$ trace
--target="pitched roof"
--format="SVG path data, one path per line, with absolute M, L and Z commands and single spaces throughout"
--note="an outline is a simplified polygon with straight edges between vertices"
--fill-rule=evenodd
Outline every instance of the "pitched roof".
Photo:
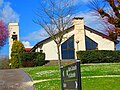
M 92 33 L 94 33 L 102 37 L 114 42 L 116 43 L 120 42 L 117 40 L 113 40 L 107 35 L 100 32 L 89 27 L 84 25 L 84 28 Z
M 100 36 L 114 42 L 116 43 L 120 42 L 118 40 L 114 41 L 108 36 L 100 32 L 89 27 L 84 25 L 84 29 L 85 29 Z M 52 37 L 49 37 L 37 43 L 30 51 L 31 52 L 36 48 L 38 47 L 36 46 L 42 45 L 46 42 L 52 39 L 50 38 Z M 70 27 L 65 30 L 65 31 L 69 31 L 67 32 L 71 31 L 68 29 L 74 28 L 74 25 Z
M 49 37 L 37 43 L 30 51 L 31 53 L 36 47 L 37 49 L 37 46 L 41 45 L 46 42 L 52 39 L 50 38 L 52 37 Z M 72 26 L 66 29 L 65 31 L 67 32 L 68 31 L 69 33 L 70 29 L 74 28 L 74 25 L 72 25 Z
M 24 48 L 25 52 L 31 52 L 29 51 L 33 48 Z

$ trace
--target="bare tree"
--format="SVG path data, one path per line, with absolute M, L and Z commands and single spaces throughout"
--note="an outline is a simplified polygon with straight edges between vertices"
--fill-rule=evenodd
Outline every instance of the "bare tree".
M 60 46 L 62 42 L 63 37 L 65 29 L 69 27 L 71 23 L 71 17 L 72 15 L 75 11 L 76 5 L 74 1 L 76 0 L 44 0 L 40 2 L 40 6 L 35 12 L 36 16 L 37 14 L 37 19 L 34 19 L 33 21 L 42 27 L 47 33 L 56 44 L 57 45 L 58 57 L 58 63 L 60 67 L 61 65 L 60 50 Z
M 106 31 L 108 33 L 109 37 L 113 39 L 114 40 L 115 40 L 119 37 L 117 36 L 120 36 L 120 0 L 91 0 L 89 4 L 89 6 L 94 13 L 94 15 L 100 17 L 100 20 L 101 18 L 103 22 L 104 21 L 105 32 Z

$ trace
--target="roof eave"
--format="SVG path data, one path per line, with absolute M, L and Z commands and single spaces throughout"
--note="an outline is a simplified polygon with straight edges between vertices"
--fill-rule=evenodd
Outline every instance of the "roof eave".
M 35 50 L 38 46 L 42 45 L 47 41 L 51 39 L 51 37 L 49 37 L 37 43 L 30 51 L 30 52 L 34 51 L 34 48 Z M 74 28 L 74 25 L 71 26 L 64 31 L 69 31 L 69 29 Z
M 93 29 L 89 27 L 84 25 L 84 27 L 85 29 L 90 31 L 91 32 L 103 37 L 104 38 L 108 39 L 109 40 L 114 42 L 115 43 L 119 43 L 119 41 L 117 40 L 113 40 L 108 36 L 100 32 L 98 32 L 98 31 Z

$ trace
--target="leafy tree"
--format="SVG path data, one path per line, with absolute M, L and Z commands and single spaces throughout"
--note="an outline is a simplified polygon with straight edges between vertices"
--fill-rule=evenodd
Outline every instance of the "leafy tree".
M 65 29 L 69 27 L 71 23 L 71 17 L 74 12 L 75 14 L 75 9 L 77 8 L 74 1 L 76 0 L 44 0 L 40 2 L 40 8 L 37 9 L 35 13 L 37 15 L 37 19 L 34 20 L 34 22 L 41 26 L 48 35 L 55 43 L 57 47 L 58 61 L 59 66 L 61 66 L 60 50 L 60 46 L 62 41 Z
M 100 20 L 101 18 L 103 22 L 104 20 L 104 24 L 105 30 L 108 34 L 111 39 L 115 40 L 119 37 L 117 36 L 120 36 L 120 0 L 91 0 L 89 4 L 90 8 L 94 11 L 94 15 L 100 17 Z
M 19 68 L 17 67 L 21 66 L 21 62 L 19 58 L 19 55 L 22 53 L 24 53 L 24 46 L 20 41 L 14 40 L 11 51 L 11 58 L 10 63 L 11 61 L 11 67 L 14 68 Z
M 8 37 L 8 30 L 5 24 L 1 19 L 0 22 L 0 48 L 2 48 L 6 43 L 6 41 Z

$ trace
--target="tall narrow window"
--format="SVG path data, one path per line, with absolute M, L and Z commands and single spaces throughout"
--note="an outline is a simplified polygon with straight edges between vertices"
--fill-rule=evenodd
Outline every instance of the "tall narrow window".
M 96 50 L 98 48 L 98 44 L 87 36 L 85 36 L 86 48 L 86 50 Z
M 67 40 L 63 43 L 62 42 L 61 49 L 62 59 L 74 59 L 74 35 L 72 36 Z

